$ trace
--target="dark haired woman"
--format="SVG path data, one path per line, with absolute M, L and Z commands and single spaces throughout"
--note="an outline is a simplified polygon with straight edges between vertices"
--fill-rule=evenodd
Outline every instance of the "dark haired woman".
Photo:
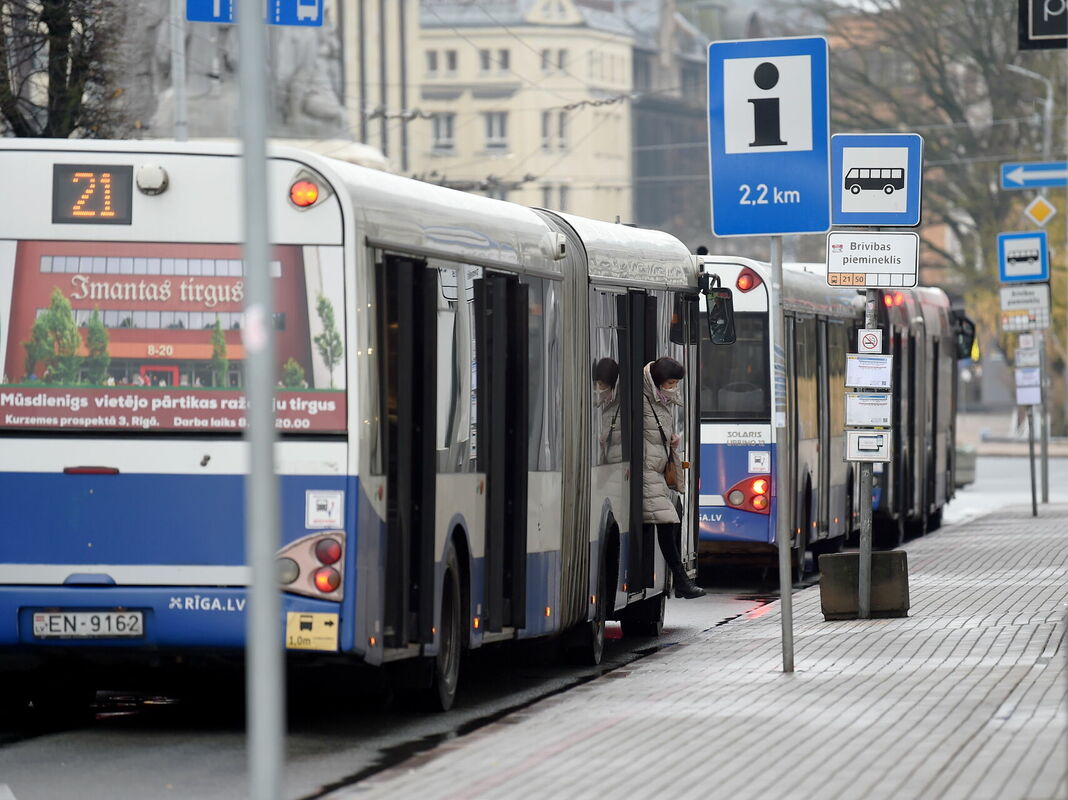
M 689 578 L 682 563 L 678 548 L 679 533 L 681 521 L 675 505 L 675 494 L 685 492 L 685 475 L 675 450 L 680 437 L 672 430 L 673 406 L 683 406 L 679 384 L 685 375 L 685 368 L 677 361 L 668 357 L 663 357 L 646 365 L 644 369 L 644 418 L 643 523 L 655 526 L 660 549 L 674 578 L 675 596 L 690 599 L 703 596 L 706 592 Z

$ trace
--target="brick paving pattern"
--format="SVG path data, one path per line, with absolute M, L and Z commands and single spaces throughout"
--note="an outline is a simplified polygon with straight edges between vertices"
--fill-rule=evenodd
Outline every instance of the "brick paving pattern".
M 426 753 L 331 798 L 601 798 L 605 797 L 748 798 L 948 798 L 1030 800 L 1068 797 L 1068 737 L 1066 731 L 1065 615 L 1068 598 L 1068 505 L 1043 506 L 1036 520 L 1028 508 L 1012 508 L 908 543 L 911 607 L 909 618 L 828 622 L 822 618 L 818 585 L 794 594 L 795 674 L 782 674 L 778 602 L 641 660 Z

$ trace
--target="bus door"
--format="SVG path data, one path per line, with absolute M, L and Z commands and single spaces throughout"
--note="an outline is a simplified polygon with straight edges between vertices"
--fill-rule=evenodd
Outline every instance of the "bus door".
M 387 520 L 385 566 L 384 644 L 388 647 L 405 647 L 410 642 L 433 642 L 435 569 L 435 442 L 437 270 L 428 269 L 424 260 L 391 255 L 375 266 L 380 348 L 380 405 L 386 418 L 385 437 L 387 488 Z
M 830 532 L 830 496 L 833 485 L 831 478 L 831 428 L 829 359 L 828 344 L 828 323 L 824 318 L 818 321 L 818 353 L 817 362 L 819 394 L 818 399 L 819 416 L 818 423 L 818 475 L 816 479 L 818 499 L 817 520 L 818 530 Z
M 621 369 L 622 389 L 622 415 L 626 422 L 624 430 L 624 449 L 631 477 L 629 483 L 630 495 L 629 499 L 630 523 L 627 574 L 628 592 L 637 592 L 655 585 L 655 566 L 656 542 L 655 529 L 651 526 L 647 529 L 643 522 L 644 424 L 644 366 L 658 357 L 656 351 L 657 299 L 641 291 L 631 291 L 626 295 L 619 295 L 619 317 L 625 329 L 620 339 L 620 359 L 625 368 Z
M 498 632 L 505 626 L 524 627 L 526 622 L 527 501 L 529 461 L 529 288 L 513 275 L 488 272 L 474 281 L 476 326 L 476 355 L 478 366 L 478 449 L 479 471 L 486 475 L 486 505 L 484 605 L 487 631 Z

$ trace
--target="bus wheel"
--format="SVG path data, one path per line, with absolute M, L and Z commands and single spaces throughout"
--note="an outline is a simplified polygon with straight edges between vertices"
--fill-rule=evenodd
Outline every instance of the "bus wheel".
M 455 550 L 450 546 L 447 556 L 443 583 L 438 653 L 433 661 L 433 672 L 431 685 L 426 691 L 426 705 L 433 710 L 447 711 L 452 707 L 457 691 L 463 645 L 463 630 L 461 616 L 461 594 L 459 565 Z
M 928 532 L 936 530 L 941 527 L 943 516 L 943 509 L 942 507 L 928 515 L 926 529 Z
M 796 583 L 802 581 L 807 571 L 806 565 L 807 543 L 807 532 L 803 531 L 800 537 L 800 541 L 799 546 L 791 549 L 791 580 Z
M 883 191 L 888 195 L 892 195 L 894 191 L 894 187 L 893 186 L 888 184 L 888 185 L 884 186 L 884 187 Z
M 861 190 L 859 184 L 854 184 L 849 187 L 850 192 L 855 195 L 859 194 Z
M 593 619 L 579 627 L 578 643 L 571 649 L 569 654 L 572 660 L 578 663 L 595 666 L 600 664 L 602 660 L 605 642 L 605 633 L 607 609 L 607 591 L 605 571 L 603 565 L 599 570 Z
M 881 519 L 877 521 L 873 520 L 873 546 L 880 549 L 893 549 L 901 546 L 904 542 L 906 531 L 906 525 L 903 513 L 896 519 Z
M 621 613 L 620 619 L 623 635 L 629 637 L 657 637 L 662 633 L 666 603 L 666 591 L 653 597 L 644 599 L 630 606 Z

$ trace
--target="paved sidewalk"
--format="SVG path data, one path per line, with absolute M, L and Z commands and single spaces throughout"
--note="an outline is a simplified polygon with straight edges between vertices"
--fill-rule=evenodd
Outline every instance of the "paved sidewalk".
M 825 623 L 820 610 L 818 585 L 794 594 L 796 673 L 782 674 L 778 602 L 739 619 L 444 745 L 330 798 L 661 798 L 950 798 L 1011 800 L 1068 797 L 1068 737 L 1066 733 L 1065 615 L 1068 596 L 1068 505 L 1043 506 L 1035 520 L 1028 507 L 1010 508 L 908 544 L 911 603 L 910 618 Z

